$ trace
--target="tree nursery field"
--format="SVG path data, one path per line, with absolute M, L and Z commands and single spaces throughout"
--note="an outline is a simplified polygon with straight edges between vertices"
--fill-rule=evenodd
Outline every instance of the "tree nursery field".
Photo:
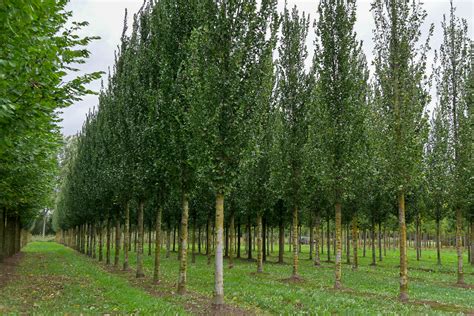
M 103 61 L 99 72 L 89 61 L 96 42 L 109 42 L 112 34 L 86 35 L 89 23 L 73 21 L 75 0 L 0 0 L 0 314 L 161 314 L 236 315 L 259 314 L 474 314 L 474 106 L 474 46 L 471 15 L 467 19 L 464 1 L 439 1 L 438 10 L 418 0 L 370 0 L 370 8 L 354 0 L 319 0 L 309 13 L 282 0 L 145 0 L 137 12 L 126 12 L 111 66 Z M 68 137 L 61 132 L 62 108 L 79 106 L 80 101 L 93 103 L 84 117 L 75 117 L 83 128 Z M 372 21 L 369 46 L 361 40 L 361 11 Z M 121 1 L 106 1 L 109 10 Z M 89 88 L 100 79 L 100 89 Z M 31 240 L 41 230 L 43 239 Z

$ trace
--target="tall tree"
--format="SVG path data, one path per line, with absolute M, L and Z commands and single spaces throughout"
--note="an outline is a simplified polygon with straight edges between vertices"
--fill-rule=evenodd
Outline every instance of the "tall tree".
M 398 0 L 375 0 L 372 4 L 372 9 L 375 21 L 374 40 L 375 44 L 375 77 L 380 88 L 380 110 L 385 123 L 385 146 L 384 153 L 389 165 L 388 184 L 392 192 L 396 192 L 398 208 L 400 247 L 400 299 L 405 303 L 408 299 L 408 286 L 405 207 L 405 198 L 420 170 L 426 120 L 424 110 L 429 98 L 424 79 L 426 67 L 426 54 L 429 49 L 428 41 L 432 33 L 433 25 L 429 30 L 426 42 L 419 45 L 421 37 L 421 28 L 426 17 L 426 11 L 422 8 L 422 4 L 416 1 L 410 2 Z

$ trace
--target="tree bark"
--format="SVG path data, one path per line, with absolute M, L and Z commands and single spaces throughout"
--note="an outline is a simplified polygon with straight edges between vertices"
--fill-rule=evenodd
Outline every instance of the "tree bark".
M 292 276 L 294 277 L 298 277 L 298 258 L 299 254 L 298 243 L 298 211 L 297 207 L 293 207 L 293 213 L 292 217 L 293 217 L 292 227 L 293 257 L 293 269 Z
M 359 269 L 358 268 L 358 233 L 359 235 L 358 226 L 358 219 L 357 215 L 354 215 L 352 219 L 352 235 L 353 241 L 352 239 L 353 253 L 353 263 L 352 268 L 355 270 Z
M 124 233 L 124 246 L 123 244 L 124 256 L 123 269 L 124 271 L 128 269 L 129 267 L 129 233 L 130 217 L 129 202 L 127 201 L 125 205 L 125 212 Z
M 464 280 L 463 265 L 463 259 L 462 232 L 462 224 L 463 226 L 462 219 L 463 221 L 461 209 L 462 208 L 458 207 L 456 209 L 456 241 L 457 263 L 457 284 L 465 284 Z
M 119 266 L 119 265 L 121 243 L 120 221 L 118 215 L 116 220 L 115 235 L 116 243 L 115 250 L 114 267 L 118 268 Z
M 336 244 L 335 267 L 335 283 L 334 288 L 339 290 L 342 286 L 341 279 L 342 269 L 341 265 L 342 257 L 342 249 L 341 240 L 342 236 L 341 221 L 342 216 L 341 209 L 341 204 L 338 202 L 336 202 L 335 207 L 335 232 Z
M 263 272 L 263 268 L 262 247 L 262 215 L 258 213 L 257 218 L 257 233 L 256 231 L 257 239 L 257 273 L 259 273 Z
M 195 212 L 193 218 L 192 236 L 192 263 L 195 263 L 196 257 L 196 221 L 196 217 Z
M 351 263 L 350 256 L 350 228 L 348 223 L 346 226 L 346 263 L 349 264 Z
M 437 257 L 437 264 L 440 265 L 441 265 L 441 249 L 440 232 L 440 219 L 438 218 L 436 218 L 436 239 Z
M 241 224 L 240 219 L 239 217 L 237 228 L 237 246 L 237 258 L 241 258 L 241 236 L 242 238 L 241 231 Z
M 170 257 L 171 239 L 171 228 L 169 224 L 168 225 L 167 233 L 166 246 L 166 258 L 168 258 Z
M 157 208 L 156 217 L 156 224 L 155 231 L 156 229 L 155 240 L 155 258 L 154 271 L 153 280 L 155 284 L 159 283 L 160 281 L 160 262 L 161 240 L 161 226 L 162 208 L 161 206 Z
M 4 209 L 0 209 L 0 263 L 4 261 L 2 260 L 6 257 L 5 254 L 5 211 Z
M 103 261 L 103 227 L 102 222 L 99 222 L 99 227 L 98 231 L 99 237 L 99 254 L 98 258 L 99 262 Z
M 470 232 L 470 247 L 471 251 L 470 264 L 473 265 L 474 265 L 474 218 L 471 218 L 470 227 L 471 227 Z
M 248 256 L 248 260 L 251 260 L 252 258 L 252 239 L 251 226 L 250 217 L 248 217 L 247 231 L 248 239 Z
M 139 203 L 138 216 L 138 224 L 137 222 L 138 233 L 137 258 L 136 277 L 139 278 L 144 277 L 143 264 L 143 247 L 144 225 L 144 201 L 140 199 Z
M 217 236 L 216 240 L 215 261 L 215 291 L 213 303 L 218 306 L 224 305 L 224 294 L 223 271 L 223 231 L 224 209 L 224 193 L 217 193 L 216 198 L 216 215 L 215 224 Z
M 331 254 L 330 256 L 331 250 L 331 243 L 330 226 L 330 219 L 328 215 L 327 222 L 327 254 L 328 262 L 332 261 L 331 260 Z
M 313 258 L 314 242 L 314 238 L 313 215 L 311 212 L 310 216 L 309 231 L 310 235 L 309 246 L 310 244 L 309 256 L 309 260 L 312 260 Z
M 399 297 L 402 302 L 408 302 L 408 282 L 407 259 L 406 231 L 405 212 L 405 199 L 404 192 L 400 191 L 398 194 L 399 219 L 400 251 L 400 295 Z
M 283 216 L 280 216 L 279 221 L 279 248 L 278 259 L 278 263 L 283 264 L 284 262 L 284 248 L 285 238 L 284 223 Z
M 111 248 L 110 250 L 111 242 L 111 224 L 110 215 L 107 219 L 106 234 L 106 264 L 108 265 L 110 264 Z
M 375 222 L 373 218 L 372 217 L 371 234 L 371 238 L 372 256 L 372 261 L 371 265 L 374 266 L 376 266 L 376 256 L 375 239 Z
M 379 257 L 379 258 L 380 263 L 383 259 L 382 252 L 382 236 L 381 223 L 379 220 L 378 227 L 378 239 Z
M 188 199 L 188 194 L 184 192 L 182 199 L 182 215 L 181 219 L 180 240 L 180 263 L 178 285 L 178 294 L 185 294 L 186 290 L 187 276 L 187 252 L 188 230 L 189 204 Z
M 211 263 L 212 250 L 211 247 L 211 223 L 210 214 L 208 217 L 207 223 L 206 242 L 206 249 L 207 259 L 207 264 L 210 265 Z
M 235 233 L 234 222 L 234 212 L 232 212 L 230 217 L 229 230 L 230 237 L 229 244 L 230 250 L 228 251 L 229 261 L 229 269 L 232 269 L 234 265 L 234 237 Z
M 316 266 L 320 266 L 320 255 L 319 251 L 320 237 L 320 231 L 321 221 L 319 213 L 317 214 L 316 214 L 314 230 L 315 229 L 314 235 L 315 239 L 314 250 L 314 265 Z

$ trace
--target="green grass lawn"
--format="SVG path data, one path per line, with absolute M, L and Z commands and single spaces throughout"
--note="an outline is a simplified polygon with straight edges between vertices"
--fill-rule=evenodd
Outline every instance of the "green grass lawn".
M 443 266 L 437 267 L 435 250 L 423 250 L 422 260 L 417 262 L 413 251 L 409 252 L 410 304 L 402 304 L 397 300 L 398 290 L 398 252 L 388 250 L 386 258 L 375 267 L 370 267 L 370 257 L 360 257 L 359 271 L 354 271 L 347 265 L 343 264 L 343 291 L 333 291 L 334 274 L 333 264 L 323 262 L 321 267 L 314 267 L 308 256 L 308 246 L 303 246 L 300 263 L 300 274 L 304 281 L 295 283 L 285 281 L 291 275 L 290 252 L 285 253 L 285 265 L 275 264 L 277 253 L 269 257 L 262 274 L 255 274 L 256 263 L 237 259 L 233 269 L 224 268 L 226 303 L 243 308 L 245 312 L 264 314 L 294 314 L 298 313 L 323 314 L 421 314 L 474 313 L 474 290 L 455 287 L 456 277 L 456 256 L 453 250 L 444 250 L 442 254 Z M 174 293 L 178 275 L 177 253 L 172 253 L 170 258 L 166 258 L 163 251 L 161 271 L 163 282 L 158 285 L 151 285 L 153 256 L 148 256 L 145 248 L 145 265 L 146 279 L 134 281 L 133 272 L 124 273 L 105 268 L 94 260 L 55 243 L 47 242 L 33 242 L 23 249 L 25 256 L 17 270 L 18 277 L 11 280 L 6 287 L 1 288 L 0 303 L 0 313 L 36 312 L 41 314 L 62 313 L 131 313 L 138 311 L 144 313 L 173 313 L 200 312 L 200 302 L 209 301 L 213 291 L 213 261 L 209 267 L 205 255 L 199 255 L 195 264 L 191 263 L 190 252 L 188 258 L 188 294 L 181 298 Z M 474 285 L 474 268 L 465 262 L 465 282 Z M 134 268 L 136 256 L 133 250 L 130 254 L 130 263 Z M 190 302 L 194 302 L 197 306 L 189 308 Z M 149 291 L 155 291 L 163 294 L 155 295 Z
M 0 314 L 10 313 L 15 314 L 40 314 L 45 315 L 70 313 L 77 314 L 85 313 L 98 314 L 115 313 L 128 314 L 137 312 L 150 313 L 158 311 L 164 314 L 185 314 L 184 309 L 162 299 L 154 297 L 139 288 L 132 287 L 124 278 L 109 273 L 86 257 L 68 248 L 53 242 L 32 242 L 23 249 L 24 256 L 16 270 L 16 275 L 10 279 L 5 287 L 0 287 Z
M 411 304 L 403 304 L 398 301 L 399 279 L 399 260 L 397 251 L 387 251 L 387 256 L 375 267 L 370 266 L 370 257 L 360 257 L 360 266 L 358 271 L 353 271 L 349 265 L 343 264 L 343 284 L 346 290 L 340 291 L 333 290 L 334 274 L 333 263 L 324 263 L 316 268 L 308 258 L 309 246 L 303 246 L 300 263 L 300 274 L 304 281 L 300 283 L 289 283 L 284 280 L 290 276 L 292 270 L 290 252 L 285 253 L 285 265 L 275 264 L 277 253 L 267 258 L 268 263 L 264 265 L 265 274 L 255 275 L 256 263 L 243 260 L 236 260 L 234 269 L 225 268 L 224 275 L 226 301 L 271 313 L 291 314 L 296 313 L 353 313 L 357 314 L 376 313 L 413 313 L 474 312 L 474 290 L 455 287 L 456 277 L 456 253 L 451 250 L 444 250 L 442 254 L 443 265 L 439 268 L 436 264 L 436 254 L 434 250 L 423 251 L 421 261 L 417 262 L 415 252 L 409 251 L 409 287 Z M 191 263 L 189 253 L 188 276 L 189 289 L 211 297 L 213 290 L 213 261 L 209 267 L 205 255 L 198 256 L 195 264 Z M 177 253 L 173 253 L 167 260 L 162 254 L 162 278 L 173 284 L 177 283 L 178 269 Z M 465 282 L 474 285 L 474 268 L 465 259 Z M 145 266 L 147 275 L 152 276 L 153 256 L 147 256 L 145 248 Z M 130 258 L 131 264 L 135 265 L 136 254 L 132 252 Z

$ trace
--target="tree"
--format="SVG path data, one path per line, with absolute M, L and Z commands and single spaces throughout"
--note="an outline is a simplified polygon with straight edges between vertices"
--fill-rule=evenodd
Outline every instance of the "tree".
M 387 184 L 392 192 L 396 192 L 398 208 L 400 247 L 400 300 L 406 302 L 408 298 L 407 251 L 406 247 L 405 196 L 410 189 L 420 170 L 426 119 L 424 113 L 425 107 L 429 100 L 429 95 L 426 89 L 425 75 L 426 63 L 426 54 L 429 48 L 428 42 L 433 30 L 433 25 L 429 30 L 426 42 L 418 47 L 421 35 L 421 27 L 426 17 L 426 13 L 420 3 L 395 0 L 386 1 L 376 0 L 371 4 L 375 22 L 374 38 L 375 46 L 375 77 L 380 90 L 380 110 L 386 127 L 384 155 L 388 161 L 389 169 Z
M 451 207 L 455 210 L 456 222 L 456 245 L 458 262 L 457 263 L 457 284 L 464 284 L 462 250 L 463 213 L 467 208 L 467 195 L 464 179 L 469 164 L 470 150 L 469 145 L 463 142 L 462 138 L 468 135 L 469 128 L 466 98 L 469 92 L 465 91 L 467 87 L 468 73 L 470 66 L 470 41 L 468 37 L 467 21 L 456 17 L 452 0 L 449 18 L 449 22 L 444 14 L 442 23 L 443 35 L 443 42 L 440 48 L 440 64 L 436 72 L 438 98 L 441 107 L 447 110 L 440 114 L 446 115 L 448 134 L 449 151 L 455 159 L 445 158 L 449 163 L 452 175 Z
M 317 104 L 321 107 L 322 125 L 317 127 L 323 135 L 323 152 L 328 155 L 326 162 L 328 174 L 326 186 L 329 188 L 330 200 L 335 209 L 335 226 L 336 230 L 335 289 L 342 288 L 341 279 L 342 247 L 341 243 L 342 235 L 342 205 L 345 200 L 345 196 L 349 193 L 351 178 L 357 165 L 357 157 L 355 145 L 361 135 L 363 121 L 359 117 L 363 110 L 360 105 L 361 98 L 356 98 L 360 90 L 365 91 L 365 82 L 361 78 L 360 64 L 364 61 L 361 57 L 361 43 L 357 42 L 353 28 L 356 18 L 356 7 L 354 1 L 345 2 L 333 0 L 327 0 L 320 3 L 318 10 L 319 18 L 316 24 L 316 34 L 317 38 L 314 61 L 315 70 L 318 74 L 318 85 Z

